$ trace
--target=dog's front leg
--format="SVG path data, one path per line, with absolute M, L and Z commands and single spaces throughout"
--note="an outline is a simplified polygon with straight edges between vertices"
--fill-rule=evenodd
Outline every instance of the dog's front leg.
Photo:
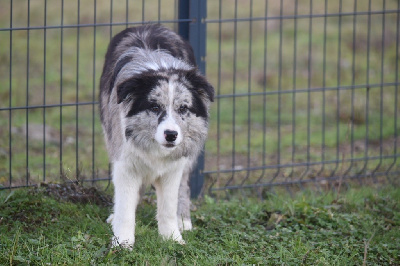
M 139 199 L 139 191 L 142 184 L 142 179 L 132 175 L 132 172 L 129 166 L 128 166 L 122 162 L 115 162 L 113 169 L 113 181 L 115 190 L 114 209 L 113 217 L 110 217 L 111 222 L 114 235 L 112 242 L 113 247 L 120 245 L 127 248 L 132 248 L 135 240 L 134 233 L 135 235 L 135 214 Z
M 183 173 L 182 179 L 180 183 L 178 202 L 178 208 L 177 212 L 178 218 L 178 225 L 181 232 L 185 230 L 192 230 L 192 226 L 190 214 L 190 206 L 191 202 L 190 199 L 190 193 L 189 180 L 190 168 L 186 167 Z
M 157 199 L 157 217 L 159 233 L 165 238 L 169 238 L 174 240 L 182 244 L 185 243 L 182 238 L 178 225 L 177 209 L 178 199 L 178 194 L 180 182 L 181 181 L 182 171 L 173 175 L 164 176 L 155 181 L 154 185 L 156 189 Z

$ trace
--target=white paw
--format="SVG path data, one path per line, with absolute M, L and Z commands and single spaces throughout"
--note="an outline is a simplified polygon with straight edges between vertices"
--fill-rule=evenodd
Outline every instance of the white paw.
M 163 239 L 167 240 L 168 239 L 173 240 L 177 242 L 182 245 L 186 243 L 185 242 L 182 237 L 179 231 L 180 230 L 172 230 L 168 232 L 170 233 L 164 232 L 160 232 L 160 236 L 161 235 Z
M 134 232 L 135 224 L 133 223 L 121 223 L 121 220 L 116 217 L 115 215 L 111 214 L 107 220 L 107 222 L 111 223 L 114 235 L 111 240 L 111 246 L 113 247 L 117 247 L 119 246 L 123 248 L 129 248 L 131 251 L 135 241 L 135 237 Z
M 184 245 L 187 243 L 182 239 L 178 240 L 180 241 L 177 241 L 179 244 Z
M 184 220 L 179 219 L 178 222 L 178 224 L 180 232 L 187 231 L 191 231 L 193 228 L 192 224 L 190 219 L 182 219 Z
M 113 236 L 111 242 L 111 248 L 120 247 L 131 250 L 133 249 L 134 241 L 135 241 L 133 237 L 133 239 L 122 239 L 115 236 Z
M 174 234 L 167 238 L 170 239 L 171 239 L 177 242 L 182 245 L 185 245 L 186 243 L 183 239 L 180 233 L 179 232 L 179 236 L 178 234 Z

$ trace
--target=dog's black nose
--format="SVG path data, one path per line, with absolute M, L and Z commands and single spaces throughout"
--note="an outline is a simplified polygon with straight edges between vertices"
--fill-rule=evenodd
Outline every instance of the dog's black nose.
M 165 132 L 164 130 L 164 135 L 165 139 L 169 142 L 172 142 L 176 140 L 178 135 L 178 132 L 176 131 L 166 130 Z

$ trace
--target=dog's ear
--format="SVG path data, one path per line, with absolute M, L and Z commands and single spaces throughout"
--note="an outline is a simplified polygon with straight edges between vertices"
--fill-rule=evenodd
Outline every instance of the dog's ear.
M 191 88 L 194 90 L 200 95 L 207 98 L 212 102 L 214 101 L 214 87 L 208 82 L 206 78 L 202 75 L 195 69 L 188 71 L 185 77 L 190 83 L 193 87 Z
M 137 79 L 136 81 L 135 77 L 124 82 L 117 87 L 117 103 L 119 104 L 125 100 L 128 96 L 128 95 L 132 94 L 134 90 L 137 85 Z
M 150 73 L 142 73 L 134 76 L 120 84 L 117 88 L 117 103 L 119 104 L 130 96 L 136 97 L 145 95 L 159 83 L 160 79 L 166 79 L 163 77 L 161 77 L 149 72 Z
M 127 56 L 118 61 L 115 65 L 110 81 L 110 93 L 115 85 L 115 82 L 118 75 L 122 68 L 133 59 L 131 58 L 133 57 Z

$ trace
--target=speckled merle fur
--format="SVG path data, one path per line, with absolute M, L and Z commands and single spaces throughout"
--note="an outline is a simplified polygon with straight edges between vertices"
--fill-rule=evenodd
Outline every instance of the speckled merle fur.
M 131 196 L 138 192 L 140 185 L 153 184 L 157 190 L 158 206 L 157 217 L 160 234 L 166 238 L 173 238 L 179 242 L 183 242 L 180 234 L 177 230 L 191 229 L 190 212 L 190 199 L 188 183 L 190 170 L 202 149 L 207 136 L 210 103 L 214 100 L 214 89 L 197 69 L 192 48 L 189 44 L 172 31 L 160 25 L 147 25 L 134 28 L 129 28 L 119 33 L 111 40 L 106 55 L 100 83 L 100 114 L 107 148 L 110 160 L 113 164 L 113 179 L 115 190 L 114 214 L 109 217 L 114 233 L 113 244 L 131 247 L 134 242 L 134 219 L 138 196 Z M 179 200 L 179 207 L 172 203 Z M 177 216 L 171 216 L 171 212 L 175 212 Z

